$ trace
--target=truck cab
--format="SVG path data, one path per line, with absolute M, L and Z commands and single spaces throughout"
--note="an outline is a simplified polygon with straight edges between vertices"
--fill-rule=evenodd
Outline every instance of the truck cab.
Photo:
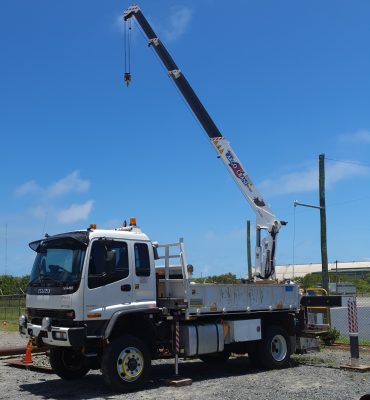
M 55 346 L 74 346 L 84 344 L 89 336 L 103 336 L 108 321 L 118 312 L 147 308 L 151 309 L 156 308 L 156 292 L 154 250 L 152 242 L 135 224 L 114 230 L 95 229 L 93 224 L 88 230 L 66 233 L 48 237 L 31 243 L 30 246 L 36 253 L 26 297 L 28 318 L 24 333 L 33 337 L 43 344 Z

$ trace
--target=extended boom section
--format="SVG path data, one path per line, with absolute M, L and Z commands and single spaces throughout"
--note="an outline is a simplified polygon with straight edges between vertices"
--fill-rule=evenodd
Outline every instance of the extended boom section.
M 222 160 L 233 178 L 239 187 L 256 214 L 256 238 L 255 261 L 255 273 L 256 277 L 264 279 L 274 278 L 275 274 L 275 260 L 277 236 L 282 223 L 274 214 L 252 182 L 235 153 L 228 142 L 223 136 L 183 74 L 161 41 L 155 33 L 138 6 L 135 5 L 128 8 L 124 13 L 123 17 L 125 21 L 134 16 L 149 40 L 149 45 L 152 46 L 183 96 L 195 115 L 209 137 L 218 155 Z M 261 230 L 267 230 L 267 235 L 262 238 Z

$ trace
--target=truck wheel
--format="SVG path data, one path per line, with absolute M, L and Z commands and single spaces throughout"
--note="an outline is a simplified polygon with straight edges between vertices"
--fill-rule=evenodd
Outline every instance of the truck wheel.
M 143 385 L 148 377 L 150 372 L 151 364 L 150 354 L 148 349 L 144 342 L 137 338 L 132 336 L 127 335 L 116 339 L 106 348 L 102 358 L 102 372 L 105 382 L 114 390 L 121 392 L 125 392 L 139 387 Z
M 288 363 L 290 359 L 291 351 L 289 337 L 285 330 L 277 326 L 272 326 L 267 329 L 265 337 L 260 344 L 259 353 L 260 360 L 261 365 L 269 369 L 275 369 L 284 368 Z
M 222 364 L 226 363 L 232 353 L 229 351 L 224 350 L 224 351 L 216 353 L 201 355 L 200 354 L 199 359 L 208 364 L 214 364 L 214 365 L 218 364 Z
M 84 357 L 81 352 L 76 351 L 70 348 L 54 348 L 50 349 L 50 364 L 54 372 L 60 377 L 65 380 L 73 380 L 78 379 L 82 377 L 88 373 L 89 368 L 86 364 Z

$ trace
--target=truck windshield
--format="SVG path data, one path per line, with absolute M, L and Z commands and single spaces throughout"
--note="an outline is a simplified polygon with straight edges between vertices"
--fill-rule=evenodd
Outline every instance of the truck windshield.
M 80 280 L 86 250 L 85 247 L 73 241 L 60 240 L 47 242 L 39 246 L 32 270 L 30 279 L 29 286 L 59 286 L 78 285 Z

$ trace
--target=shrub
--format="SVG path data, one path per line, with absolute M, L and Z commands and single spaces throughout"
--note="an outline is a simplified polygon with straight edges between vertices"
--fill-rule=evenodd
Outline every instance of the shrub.
M 332 345 L 339 339 L 340 335 L 340 331 L 335 328 L 336 327 L 331 327 L 321 338 L 324 343 L 324 344 L 329 346 Z

